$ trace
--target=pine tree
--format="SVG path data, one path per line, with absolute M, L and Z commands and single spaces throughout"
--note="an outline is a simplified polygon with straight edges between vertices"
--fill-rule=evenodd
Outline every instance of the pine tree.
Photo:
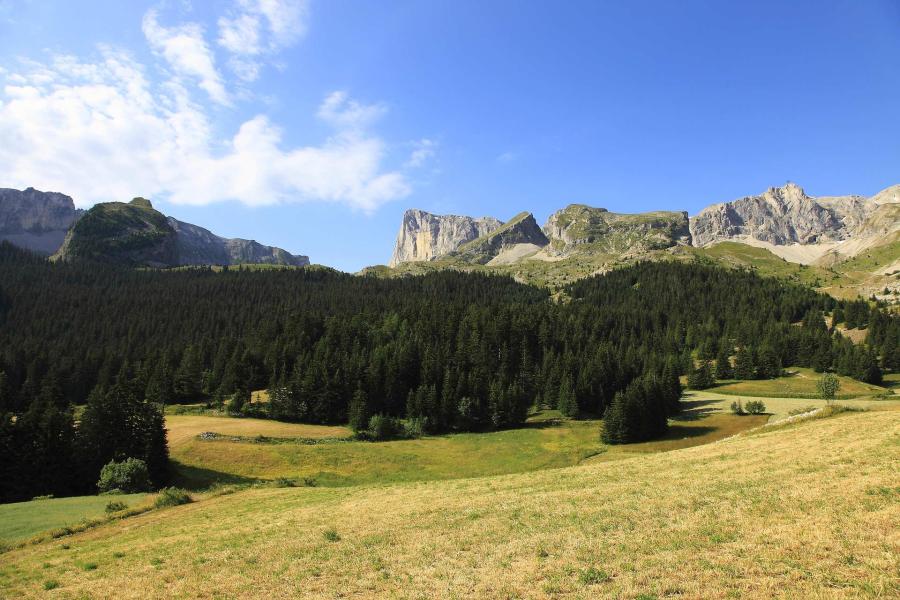
M 359 433 L 367 428 L 370 416 L 367 394 L 360 383 L 354 393 L 348 412 L 349 427 L 356 433 Z
M 567 374 L 563 376 L 559 389 L 557 405 L 559 410 L 564 416 L 572 418 L 577 418 L 579 414 L 579 408 L 573 387 L 571 375 Z
M 746 347 L 742 346 L 738 348 L 735 359 L 734 372 L 735 379 L 742 380 L 749 380 L 754 378 L 755 374 L 755 367 L 753 361 L 752 355 Z
M 727 344 L 723 344 L 720 348 L 716 358 L 715 379 L 720 380 L 725 380 L 730 379 L 735 375 L 730 360 L 730 349 Z

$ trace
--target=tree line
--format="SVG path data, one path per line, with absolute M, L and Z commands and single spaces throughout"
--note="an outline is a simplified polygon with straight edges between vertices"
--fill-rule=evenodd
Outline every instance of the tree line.
M 101 460 L 130 456 L 158 466 L 164 456 L 160 405 L 179 402 L 244 403 L 239 412 L 289 421 L 346 424 L 363 431 L 374 416 L 415 421 L 423 432 L 474 431 L 519 425 L 534 405 L 556 408 L 569 416 L 608 414 L 623 427 L 609 441 L 632 441 L 660 435 L 679 406 L 679 377 L 728 352 L 736 376 L 771 377 L 787 364 L 858 371 L 896 354 L 898 319 L 875 309 L 867 314 L 873 343 L 859 348 L 834 335 L 824 316 L 850 306 L 808 289 L 738 271 L 680 263 L 645 263 L 574 283 L 565 290 L 567 302 L 552 302 L 547 292 L 501 276 L 448 271 L 396 279 L 349 275 L 322 268 L 133 270 L 106 265 L 53 263 L 0 243 L 0 413 L 4 414 L 2 443 L 21 448 L 37 448 L 20 437 L 37 436 L 33 422 L 46 422 L 81 467 L 59 469 L 76 474 L 81 490 L 96 482 Z M 113 429 L 118 405 L 128 406 L 129 421 L 146 425 L 141 450 L 116 437 L 103 446 L 92 432 Z M 3 491 L 5 498 L 42 494 L 47 485 L 24 483 L 18 491 Z M 248 402 L 250 390 L 269 389 L 270 401 L 262 408 Z M 69 407 L 88 402 L 78 424 Z M 158 482 L 164 480 L 164 470 L 153 467 Z

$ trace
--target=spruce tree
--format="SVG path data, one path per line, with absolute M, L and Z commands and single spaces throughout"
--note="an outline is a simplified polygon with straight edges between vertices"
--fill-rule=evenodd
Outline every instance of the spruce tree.
M 720 380 L 725 380 L 730 379 L 735 375 L 730 360 L 730 347 L 726 344 L 722 344 L 716 358 L 715 379 Z

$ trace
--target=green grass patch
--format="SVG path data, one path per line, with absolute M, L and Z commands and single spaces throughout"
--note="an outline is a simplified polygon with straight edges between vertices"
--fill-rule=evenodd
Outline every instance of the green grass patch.
M 815 399 L 819 397 L 816 385 L 822 375 L 806 368 L 791 368 L 791 373 L 787 376 L 769 380 L 754 380 L 727 382 L 716 387 L 711 390 L 719 394 L 759 397 L 782 398 L 796 398 Z M 840 376 L 841 387 L 837 398 L 845 399 L 882 394 L 888 391 L 886 388 L 857 381 L 848 377 Z
M 106 507 L 112 500 L 134 506 L 142 503 L 151 495 L 137 494 L 110 496 L 90 496 L 37 500 L 6 504 L 0 504 L 0 543 L 9 545 L 17 543 L 43 532 L 78 525 L 85 521 L 106 517 Z

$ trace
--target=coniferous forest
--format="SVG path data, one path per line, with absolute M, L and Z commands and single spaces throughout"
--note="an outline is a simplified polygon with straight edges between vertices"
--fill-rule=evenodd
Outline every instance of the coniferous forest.
M 168 459 L 161 406 L 168 403 L 203 402 L 228 405 L 233 413 L 309 423 L 345 423 L 364 433 L 373 417 L 413 421 L 425 433 L 485 430 L 520 425 L 533 405 L 555 407 L 568 416 L 606 416 L 605 441 L 619 443 L 650 439 L 666 432 L 668 416 L 678 412 L 682 374 L 700 387 L 710 378 L 776 378 L 786 366 L 809 366 L 879 383 L 882 369 L 900 369 L 900 319 L 862 301 L 842 302 L 802 287 L 740 271 L 681 263 L 645 263 L 574 283 L 565 290 L 564 300 L 553 300 L 547 292 L 501 276 L 447 271 L 416 277 L 389 279 L 344 274 L 326 269 L 213 269 L 139 270 L 85 263 L 55 263 L 0 243 L 0 427 L 0 500 L 93 491 L 101 468 L 111 460 L 144 459 L 154 486 L 166 484 Z M 826 314 L 836 323 L 868 327 L 868 344 L 855 345 L 832 332 Z M 269 389 L 270 402 L 261 406 L 247 402 L 251 390 Z M 85 405 L 76 421 L 74 405 Z

